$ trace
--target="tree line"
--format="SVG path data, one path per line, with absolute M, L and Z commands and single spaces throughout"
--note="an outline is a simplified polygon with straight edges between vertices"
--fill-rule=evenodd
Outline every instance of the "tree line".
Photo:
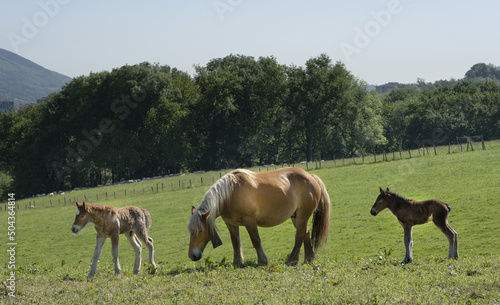
M 348 157 L 385 150 L 404 149 L 453 142 L 456 136 L 482 134 L 486 140 L 500 137 L 500 86 L 497 81 L 488 80 L 480 82 L 457 81 L 451 86 L 440 86 L 436 89 L 415 90 L 407 87 L 382 95 L 365 90 L 366 84 L 358 79 L 340 62 L 333 63 L 327 55 L 322 54 L 307 61 L 303 67 L 282 65 L 273 57 L 254 57 L 235 55 L 214 59 L 204 66 L 196 66 L 194 76 L 171 67 L 147 62 L 75 78 L 58 92 L 49 96 L 44 103 L 14 112 L 0 113 L 0 168 L 12 177 L 11 187 L 19 197 L 48 191 L 69 189 L 78 186 L 94 186 L 108 182 L 163 175 L 188 171 L 208 170 Z

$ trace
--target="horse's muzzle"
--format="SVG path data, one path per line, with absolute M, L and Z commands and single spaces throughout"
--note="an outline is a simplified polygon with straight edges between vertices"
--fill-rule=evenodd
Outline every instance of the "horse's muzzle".
M 372 214 L 370 215 L 376 216 L 377 214 L 377 212 L 373 209 L 371 209 L 370 213 Z
M 202 257 L 202 252 L 198 251 L 194 251 L 188 255 L 191 260 L 193 261 L 197 261 L 201 259 Z
M 80 231 L 80 228 L 74 225 L 71 227 L 71 231 L 76 234 L 77 233 Z

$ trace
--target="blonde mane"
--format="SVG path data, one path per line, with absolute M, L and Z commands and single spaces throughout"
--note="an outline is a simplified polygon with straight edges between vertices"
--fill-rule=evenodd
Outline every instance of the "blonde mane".
M 203 229 L 203 224 L 200 217 L 193 217 L 210 211 L 210 214 L 207 220 L 208 229 L 211 230 L 215 227 L 215 220 L 219 215 L 219 211 L 227 201 L 231 198 L 231 194 L 233 190 L 234 184 L 236 184 L 238 180 L 237 174 L 244 174 L 252 178 L 255 177 L 255 173 L 242 169 L 237 169 L 221 177 L 205 194 L 203 199 L 197 208 L 195 214 L 192 215 L 188 227 L 189 232 L 198 231 Z

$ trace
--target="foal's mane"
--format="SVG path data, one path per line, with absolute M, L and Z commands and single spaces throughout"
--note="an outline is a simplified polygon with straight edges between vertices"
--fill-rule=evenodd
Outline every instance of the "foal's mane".
M 98 205 L 89 203 L 85 203 L 86 210 L 90 213 L 95 213 L 100 214 L 113 211 L 117 208 L 110 206 L 102 205 Z
M 238 179 L 237 175 L 242 174 L 246 175 L 253 179 L 255 173 L 242 169 L 238 169 L 224 175 L 216 182 L 212 186 L 205 194 L 203 199 L 199 206 L 196 209 L 195 214 L 199 213 L 203 214 L 210 211 L 210 214 L 206 221 L 209 230 L 211 231 L 215 226 L 215 220 L 219 214 L 219 212 L 223 205 L 229 201 L 235 184 L 237 183 Z M 191 217 L 188 228 L 190 232 L 203 229 L 203 225 L 201 217 Z
M 412 199 L 405 198 L 405 197 L 401 195 L 390 191 L 386 191 L 386 193 L 390 194 L 392 196 L 396 197 L 398 199 L 405 201 L 412 201 Z

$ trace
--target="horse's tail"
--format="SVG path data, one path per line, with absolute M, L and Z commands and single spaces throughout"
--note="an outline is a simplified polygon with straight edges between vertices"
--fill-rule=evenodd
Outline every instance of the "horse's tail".
M 447 208 L 449 213 L 451 210 L 451 206 L 449 204 L 445 203 L 445 204 Z
M 313 214 L 313 220 L 311 236 L 311 240 L 314 251 L 315 252 L 325 243 L 328 237 L 329 232 L 330 212 L 330 198 L 328 194 L 325 186 L 321 179 L 317 175 L 312 174 L 312 175 L 319 185 L 321 189 L 321 195 L 319 203 L 316 209 Z

